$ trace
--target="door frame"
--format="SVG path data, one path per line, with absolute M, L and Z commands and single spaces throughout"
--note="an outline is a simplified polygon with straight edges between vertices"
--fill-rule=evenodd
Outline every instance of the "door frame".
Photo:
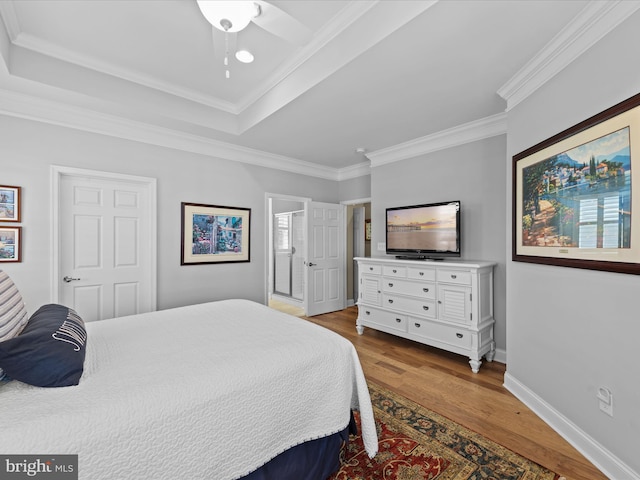
M 63 177 L 76 177 L 115 181 L 125 183 L 141 184 L 147 186 L 150 218 L 148 234 L 149 242 L 147 248 L 150 255 L 150 268 L 148 281 L 150 285 L 151 307 L 154 312 L 157 308 L 157 182 L 155 178 L 85 169 L 55 165 L 51 165 L 50 170 L 51 194 L 50 237 L 51 241 L 50 288 L 51 303 L 59 303 L 60 281 L 59 263 L 60 259 L 60 185 Z
M 371 197 L 365 197 L 363 198 L 348 200 L 341 201 L 340 203 L 346 206 L 356 205 L 363 204 L 371 204 Z M 348 277 L 348 269 L 349 263 L 354 264 L 353 260 L 354 256 L 345 255 L 345 263 L 346 261 L 345 270 L 345 276 Z M 348 220 L 345 215 L 345 244 L 349 234 L 346 227 Z M 347 304 L 347 306 L 351 306 L 349 299 L 346 299 L 346 291 L 345 292 L 345 297 Z M 353 298 L 354 304 L 357 302 L 357 298 Z M 347 279 L 345 277 L 345 289 L 346 289 Z M 354 269 L 354 279 L 356 273 Z
M 312 199 L 308 197 L 303 197 L 284 194 L 265 192 L 265 217 L 266 221 L 265 236 L 265 244 L 267 247 L 267 255 L 265 255 L 265 265 L 264 276 L 265 280 L 264 289 L 264 304 L 267 305 L 269 304 L 270 287 L 273 283 L 273 220 L 272 199 L 280 199 L 295 202 L 299 202 L 305 204 Z

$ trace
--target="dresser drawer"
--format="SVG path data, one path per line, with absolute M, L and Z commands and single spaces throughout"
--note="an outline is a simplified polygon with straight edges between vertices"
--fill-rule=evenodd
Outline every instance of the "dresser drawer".
M 419 268 L 411 267 L 407 269 L 407 277 L 411 279 L 424 280 L 431 281 L 435 281 L 436 277 L 436 273 L 435 269 L 429 268 Z
M 371 274 L 380 275 L 382 271 L 382 269 L 381 265 L 373 264 L 368 264 L 364 263 L 360 265 L 360 272 L 364 274 Z
M 436 293 L 435 283 L 423 282 L 417 282 L 408 280 L 385 277 L 382 283 L 382 288 L 384 292 L 406 295 L 426 299 L 435 299 L 435 291 Z
M 407 316 L 364 306 L 359 306 L 359 319 L 389 328 L 405 332 L 407 331 Z
M 390 266 L 383 266 L 383 275 L 385 276 L 398 277 L 402 278 L 407 276 L 407 267 L 401 266 L 392 265 Z
M 436 304 L 435 300 L 425 299 L 419 299 L 411 298 L 388 294 L 383 294 L 383 300 L 382 304 L 383 308 L 387 308 L 399 310 L 406 312 L 412 315 L 416 315 L 434 319 L 436 315 Z
M 447 269 L 440 270 L 440 268 L 437 272 L 437 281 L 442 282 L 451 283 L 463 285 L 471 285 L 471 273 L 468 271 L 446 270 Z
M 412 334 L 424 337 L 433 340 L 457 347 L 466 349 L 470 349 L 472 337 L 471 333 L 463 329 L 441 324 L 428 322 L 410 318 L 408 326 L 408 332 Z

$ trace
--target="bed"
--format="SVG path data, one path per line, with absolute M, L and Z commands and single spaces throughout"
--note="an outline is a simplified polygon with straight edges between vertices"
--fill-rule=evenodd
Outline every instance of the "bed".
M 302 480 L 299 470 L 288 477 L 265 470 L 269 465 L 288 464 L 313 452 L 320 476 L 337 466 L 336 438 L 339 447 L 352 423 L 352 410 L 359 410 L 365 447 L 370 457 L 377 453 L 377 439 L 369 393 L 355 348 L 349 341 L 325 328 L 247 300 L 233 299 L 87 323 L 86 353 L 78 385 L 47 389 L 16 381 L 4 382 L 0 387 L 0 452 L 4 454 L 78 454 L 79 478 L 88 480 L 145 478 L 150 479 L 255 479 Z M 320 443 L 333 438 L 333 447 Z

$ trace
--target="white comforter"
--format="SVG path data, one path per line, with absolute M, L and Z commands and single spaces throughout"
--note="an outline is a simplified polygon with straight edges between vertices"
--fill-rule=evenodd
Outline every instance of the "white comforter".
M 278 454 L 299 443 L 340 431 L 349 423 L 349 407 L 360 409 L 366 450 L 371 457 L 377 452 L 377 440 L 369 394 L 354 345 L 331 331 L 247 300 L 226 300 L 87 324 L 88 340 L 84 374 L 78 386 L 48 389 L 29 386 L 15 381 L 0 387 L 0 451 L 4 454 L 79 454 L 79 477 L 86 480 L 117 479 L 234 479 L 249 473 Z

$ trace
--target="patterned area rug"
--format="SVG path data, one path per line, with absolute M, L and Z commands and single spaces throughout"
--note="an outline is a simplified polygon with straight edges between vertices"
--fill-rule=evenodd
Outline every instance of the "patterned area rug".
M 348 448 L 343 450 L 342 467 L 329 480 L 538 480 L 564 480 L 560 476 L 461 426 L 403 397 L 370 382 L 369 386 L 378 430 L 379 452 L 372 460 L 368 458 L 359 435 L 351 438 Z

